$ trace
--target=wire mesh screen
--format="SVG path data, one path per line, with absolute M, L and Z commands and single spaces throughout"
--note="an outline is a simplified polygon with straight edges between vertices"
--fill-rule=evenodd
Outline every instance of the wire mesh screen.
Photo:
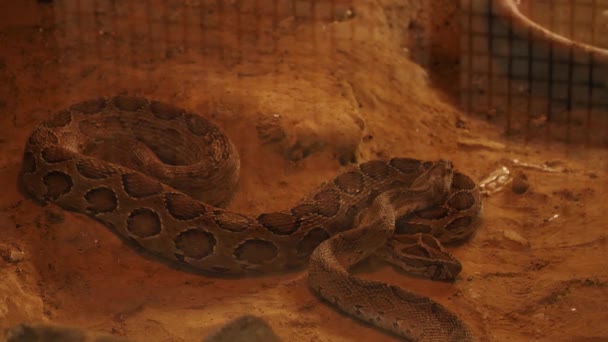
M 74 63 L 82 59 L 109 60 L 118 64 L 143 64 L 190 52 L 201 53 L 229 65 L 236 65 L 244 61 L 275 61 L 277 65 L 291 53 L 318 58 L 334 59 L 340 52 L 353 50 L 362 41 L 373 41 L 380 33 L 373 25 L 354 25 L 350 19 L 357 15 L 357 8 L 370 5 L 364 1 L 342 0 L 159 0 L 137 1 L 57 0 L 53 7 L 55 21 L 62 24 L 56 34 L 58 45 L 70 47 L 62 50 L 63 58 Z M 608 144 L 608 98 L 606 91 L 608 76 L 608 63 L 598 60 L 594 53 L 573 48 L 565 49 L 533 30 L 523 30 L 509 17 L 495 11 L 496 4 L 507 0 L 460 0 L 461 23 L 459 31 L 438 33 L 445 38 L 447 34 L 460 35 L 460 81 L 459 94 L 462 108 L 470 113 L 482 116 L 504 128 L 507 133 L 536 139 L 541 138 L 590 143 Z M 608 44 L 602 8 L 608 8 L 607 0 L 513 0 L 521 11 L 547 29 L 579 41 L 601 47 Z M 433 48 L 433 29 L 425 26 L 425 21 L 404 20 L 403 47 L 409 58 L 426 67 L 434 63 Z M 288 37 L 298 42 L 297 51 L 286 51 L 281 42 Z M 398 23 L 402 10 L 384 12 Z M 407 5 L 410 10 L 430 6 L 426 1 Z M 416 36 L 416 29 L 426 33 Z
M 202 0 L 182 1 L 151 0 L 147 1 L 105 1 L 61 0 L 54 5 L 56 21 L 65 22 L 58 38 L 64 41 L 76 41 L 81 43 L 80 53 L 87 53 L 108 58 L 117 58 L 123 62 L 140 62 L 142 58 L 162 59 L 174 54 L 191 50 L 219 58 L 229 63 L 237 63 L 244 59 L 252 60 L 259 56 L 280 56 L 279 35 L 300 23 L 306 23 L 304 30 L 299 30 L 297 38 L 310 54 L 323 55 L 329 49 L 339 49 L 352 40 L 357 28 L 346 25 L 327 25 L 333 22 L 346 21 L 355 14 L 350 0 L 314 1 L 247 0 L 235 1 Z M 106 44 L 107 38 L 119 32 L 122 36 L 118 43 Z M 131 50 L 134 45 L 144 42 L 148 51 Z M 371 31 L 359 29 L 361 34 L 368 35 Z
M 467 111 L 485 116 L 490 120 L 502 123 L 509 134 L 522 134 L 527 138 L 544 138 L 578 142 L 607 144 L 608 122 L 608 98 L 606 93 L 607 67 L 595 52 L 549 39 L 549 34 L 530 27 L 521 27 L 521 23 L 497 10 L 499 1 L 489 0 L 461 0 L 462 16 L 461 46 L 462 58 L 461 81 L 461 103 Z M 605 17 L 602 13 L 608 2 L 596 0 L 531 0 L 527 1 L 512 1 L 520 12 L 548 30 L 577 41 L 605 47 L 608 35 L 602 33 L 605 29 Z
M 354 24 L 353 18 L 358 15 L 357 10 L 378 7 L 373 2 L 346 0 L 152 0 L 126 1 L 96 0 L 54 0 L 51 8 L 57 28 L 54 32 L 59 53 L 67 64 L 81 62 L 84 58 L 92 62 L 101 60 L 119 65 L 137 64 L 145 65 L 190 53 L 202 54 L 229 67 L 235 66 L 243 62 L 263 62 L 265 69 L 277 68 L 292 55 L 333 62 L 345 57 L 344 52 L 350 52 L 363 42 L 373 42 L 386 32 L 385 28 L 373 25 L 377 18 L 366 18 L 365 23 Z M 413 28 L 411 17 L 429 12 L 430 2 L 415 2 L 406 7 L 388 4 L 383 7 L 384 15 L 395 23 L 395 31 L 403 32 L 403 54 L 423 65 L 427 64 L 429 51 L 428 40 L 419 39 L 430 30 L 426 22 L 417 22 Z

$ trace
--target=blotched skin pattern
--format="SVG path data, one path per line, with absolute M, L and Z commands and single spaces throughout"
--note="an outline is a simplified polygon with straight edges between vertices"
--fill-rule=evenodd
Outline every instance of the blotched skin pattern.
M 472 341 L 473 337 L 463 322 L 441 305 L 429 299 L 389 284 L 358 278 L 348 272 L 349 268 L 385 246 L 388 240 L 393 236 L 396 217 L 408 215 L 442 201 L 450 191 L 453 174 L 452 165 L 448 162 L 440 161 L 423 174 L 408 188 L 391 189 L 378 195 L 369 207 L 363 210 L 354 229 L 342 232 L 323 242 L 312 254 L 309 266 L 309 284 L 317 294 L 346 313 L 386 330 L 414 341 Z M 450 264 L 427 262 L 426 266 L 421 263 L 416 264 L 419 274 L 442 279 L 453 279 L 454 274 L 450 269 Z M 426 245 L 423 234 L 417 232 L 416 237 L 422 246 Z M 449 261 L 450 257 L 446 252 L 442 259 Z M 408 270 L 409 266 L 405 262 L 402 268 Z M 412 254 L 405 248 L 404 254 Z
M 90 100 L 76 104 L 52 116 L 37 127 L 29 138 L 25 148 L 21 178 L 26 191 L 40 201 L 53 202 L 66 209 L 85 214 L 107 225 L 124 238 L 132 241 L 154 255 L 208 272 L 226 275 L 257 274 L 290 270 L 305 265 L 314 249 L 333 235 L 338 237 L 325 242 L 340 247 L 375 229 L 383 236 L 384 244 L 370 244 L 364 255 L 375 253 L 408 271 L 435 279 L 452 280 L 461 269 L 460 263 L 441 247 L 441 243 L 463 242 L 472 235 L 481 211 L 481 200 L 476 184 L 466 175 L 451 170 L 451 164 L 441 161 L 436 163 L 404 158 L 371 161 L 360 164 L 321 185 L 293 207 L 282 211 L 249 216 L 222 209 L 234 194 L 238 182 L 239 160 L 235 148 L 220 128 L 202 117 L 171 105 L 138 97 L 117 96 Z M 375 293 L 365 299 L 375 298 L 377 292 L 410 309 L 399 314 L 412 314 L 418 309 L 431 310 L 432 316 L 421 314 L 413 318 L 432 329 L 454 329 L 452 325 L 432 323 L 457 320 L 441 306 L 429 300 L 389 286 L 358 281 L 348 277 L 353 286 Z M 342 273 L 360 258 L 344 258 L 336 248 L 326 248 L 316 253 L 318 266 L 311 274 L 311 286 L 316 292 L 333 277 L 343 277 Z M 449 170 L 450 188 L 443 194 L 423 189 L 422 183 L 438 183 L 437 168 Z M 445 340 L 417 333 L 421 328 L 403 328 L 399 324 L 390 330 L 405 337 L 431 341 Z M 363 214 L 373 208 L 396 212 L 395 218 L 364 225 L 373 215 Z M 353 295 L 338 296 L 337 306 L 352 314 L 358 304 Z M 410 195 L 396 196 L 384 195 L 374 202 L 378 195 L 399 189 Z M 365 238 L 345 251 L 366 249 Z M 404 204 L 386 209 L 386 197 Z M 374 304 L 365 302 L 365 310 L 371 310 Z M 386 319 L 410 320 L 406 316 Z M 351 236 L 337 233 L 353 230 Z M 387 324 L 372 323 L 385 329 Z M 460 324 L 457 329 L 467 332 Z

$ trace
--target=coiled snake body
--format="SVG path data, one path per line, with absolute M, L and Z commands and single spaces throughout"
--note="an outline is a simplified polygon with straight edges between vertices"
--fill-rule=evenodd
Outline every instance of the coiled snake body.
M 469 177 L 454 171 L 448 162 L 427 162 L 403 158 L 370 161 L 354 167 L 323 184 L 293 207 L 284 211 L 248 216 L 219 208 L 229 201 L 237 184 L 239 161 L 234 147 L 220 128 L 201 117 L 170 105 L 137 97 L 118 96 L 91 100 L 76 104 L 54 115 L 36 128 L 26 144 L 21 177 L 26 190 L 38 200 L 54 202 L 66 209 L 86 214 L 110 227 L 121 236 L 134 242 L 153 254 L 206 271 L 221 274 L 267 273 L 300 267 L 309 261 L 310 285 L 318 294 L 344 311 L 409 339 L 433 341 L 472 339 L 465 325 L 442 306 L 426 298 L 386 284 L 363 281 L 346 272 L 350 266 L 371 254 L 376 254 L 408 271 L 435 279 L 453 279 L 460 270 L 460 263 L 442 249 L 439 241 L 446 243 L 463 241 L 470 237 L 481 209 L 481 201 L 476 185 Z M 384 299 L 375 304 L 374 297 Z

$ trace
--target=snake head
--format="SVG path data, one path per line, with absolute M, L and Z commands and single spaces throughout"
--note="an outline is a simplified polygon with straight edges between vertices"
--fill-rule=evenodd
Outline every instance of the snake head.
M 452 162 L 445 160 L 440 160 L 433 164 L 423 173 L 419 177 L 415 179 L 411 186 L 409 187 L 409 191 L 416 192 L 423 192 L 428 194 L 428 198 L 436 199 L 436 202 L 443 200 L 450 191 L 451 186 L 454 173 L 454 168 Z
M 376 197 L 371 207 L 375 206 L 382 210 L 387 206 L 382 204 L 383 201 L 389 204 L 394 210 L 393 215 L 397 217 L 408 215 L 417 210 L 422 210 L 445 200 L 451 189 L 452 182 L 454 171 L 452 163 L 444 160 L 434 163 L 413 182 L 409 187 L 405 187 L 390 189 Z
M 386 251 L 391 251 L 384 259 L 405 271 L 416 275 L 434 280 L 445 281 L 454 281 L 456 277 L 462 270 L 462 265 L 458 260 L 442 247 L 441 243 L 433 236 L 429 234 L 418 233 L 414 234 L 395 235 L 388 241 Z

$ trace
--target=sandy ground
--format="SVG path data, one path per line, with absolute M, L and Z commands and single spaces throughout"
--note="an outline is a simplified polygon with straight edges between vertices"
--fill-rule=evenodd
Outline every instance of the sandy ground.
M 263 317 L 285 341 L 389 341 L 395 339 L 347 317 L 318 300 L 307 288 L 306 271 L 257 278 L 221 279 L 180 271 L 133 251 L 106 228 L 85 216 L 67 212 L 53 205 L 42 206 L 23 196 L 16 185 L 24 143 L 37 122 L 72 103 L 100 95 L 125 94 L 143 95 L 179 105 L 208 116 L 224 127 L 238 149 L 242 160 L 241 188 L 229 208 L 249 214 L 288 207 L 309 191 L 350 164 L 380 157 L 407 156 L 425 159 L 447 158 L 478 181 L 502 167 L 526 174 L 530 188 L 523 194 L 515 194 L 509 186 L 484 198 L 484 220 L 472 241 L 452 251 L 463 262 L 463 272 L 454 284 L 408 278 L 387 267 L 372 267 L 361 276 L 388 281 L 436 299 L 461 316 L 483 341 L 608 341 L 608 280 L 606 231 L 607 150 L 550 143 L 525 144 L 518 137 L 504 138 L 501 128 L 465 114 L 453 102 L 457 54 L 453 2 L 436 1 L 433 8 L 417 8 L 419 1 L 359 1 L 353 6 L 337 0 L 332 18 L 320 16 L 313 25 L 305 9 L 289 10 L 277 5 L 273 20 L 263 16 L 236 16 L 229 2 L 221 18 L 198 1 L 150 1 L 147 8 L 134 1 L 115 2 L 114 8 L 98 0 L 96 12 L 64 0 L 52 5 L 29 1 L 0 3 L 0 187 L 4 190 L 0 202 L 0 330 L 21 322 L 50 322 L 73 325 L 143 341 L 197 341 L 230 320 L 245 313 Z M 178 23 L 194 21 L 205 15 L 213 25 L 225 25 L 221 34 Z M 436 67 L 427 71 L 410 60 Z M 518 166 L 513 160 L 544 168 Z M 171 9 L 171 3 L 180 4 L 181 11 Z

